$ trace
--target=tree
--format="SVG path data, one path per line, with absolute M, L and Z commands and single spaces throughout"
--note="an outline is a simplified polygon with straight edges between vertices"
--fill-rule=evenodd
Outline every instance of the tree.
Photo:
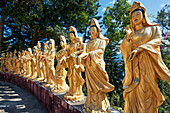
M 85 32 L 84 38 L 86 39 L 88 35 L 86 35 L 87 33 L 87 27 L 89 26 L 89 22 L 91 18 L 96 16 L 95 15 L 97 14 L 97 10 L 100 5 L 99 6 L 98 0 L 86 0 L 82 1 L 78 0 L 68 0 L 64 1 L 60 0 L 47 0 L 49 1 L 43 0 L 22 0 L 24 1 L 19 0 L 15 1 L 16 0 L 10 0 L 12 1 L 4 2 L 5 5 L 2 4 L 3 8 L 3 12 L 10 12 L 6 14 L 4 13 L 0 16 L 4 18 L 4 23 L 3 27 L 8 28 L 9 32 L 7 30 L 4 32 L 9 33 L 5 36 L 10 40 L 14 40 L 10 44 L 12 49 L 13 47 L 18 50 L 25 49 L 28 47 L 32 47 L 37 44 L 37 41 L 42 40 L 42 41 L 46 41 L 49 37 L 51 37 L 55 39 L 58 44 L 59 40 L 59 36 L 58 35 L 52 36 L 53 33 L 47 34 L 49 33 L 48 28 L 50 28 L 55 29 L 57 25 L 60 28 L 58 32 L 61 32 L 66 31 L 68 34 L 68 30 L 71 25 L 73 25 L 77 28 L 78 32 L 83 33 Z M 22 41 L 25 43 L 20 43 Z M 101 16 L 97 17 L 99 19 L 100 17 Z
M 165 5 L 161 10 L 157 12 L 156 22 L 160 24 L 163 38 L 161 44 L 161 52 L 162 58 L 165 64 L 168 68 L 169 70 L 170 68 L 170 60 L 169 62 L 170 56 L 170 31 L 169 33 L 170 29 L 170 13 L 168 9 L 170 8 L 170 5 Z M 158 80 L 158 85 L 161 91 L 165 98 L 165 100 L 162 105 L 158 108 L 159 112 L 164 113 L 168 113 L 170 108 L 170 96 L 169 98 L 170 92 L 170 87 L 168 82 L 160 80 Z
M 110 82 L 115 85 L 115 89 L 114 91 L 109 93 L 109 99 L 111 103 L 112 106 L 118 106 L 122 108 L 123 108 L 123 102 L 124 104 L 123 97 L 123 89 L 121 83 L 122 85 L 124 67 L 122 57 L 121 59 L 120 48 L 119 50 L 120 45 L 120 41 L 124 38 L 125 32 L 125 27 L 130 24 L 130 19 L 129 14 L 131 5 L 127 3 L 127 0 L 117 0 L 112 8 L 109 5 L 106 9 L 105 14 L 104 12 L 103 22 L 105 29 L 107 29 L 105 36 L 109 38 L 109 43 L 106 49 L 105 55 L 106 67 L 107 72 L 109 76 Z

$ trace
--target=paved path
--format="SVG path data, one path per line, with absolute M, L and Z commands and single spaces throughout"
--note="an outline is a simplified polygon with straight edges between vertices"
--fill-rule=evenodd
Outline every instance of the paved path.
M 20 88 L 19 87 L 7 82 L 4 82 L 0 81 L 0 113 L 48 113 L 38 101 L 36 98 L 29 93 L 24 90 Z

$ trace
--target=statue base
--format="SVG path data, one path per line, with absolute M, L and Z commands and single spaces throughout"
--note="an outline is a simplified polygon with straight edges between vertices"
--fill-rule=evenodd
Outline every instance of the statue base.
M 83 93 L 81 94 L 71 94 L 67 92 L 64 96 L 64 97 L 65 100 L 76 101 L 74 102 L 78 101 L 82 101 L 85 97 Z

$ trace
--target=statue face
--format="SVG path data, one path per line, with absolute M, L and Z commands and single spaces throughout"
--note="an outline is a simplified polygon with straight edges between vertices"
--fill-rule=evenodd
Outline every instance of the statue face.
M 93 26 L 94 24 L 95 26 L 94 22 L 90 25 L 94 27 L 90 27 L 91 38 L 92 37 L 97 37 L 98 36 L 97 27 Z
M 47 50 L 47 45 L 44 45 L 44 49 Z
M 50 40 L 49 47 L 51 50 L 52 48 L 52 42 Z
M 60 38 L 60 44 L 63 49 L 65 45 L 64 46 L 64 42 L 62 38 Z
M 144 18 L 143 17 L 143 13 L 140 11 L 136 11 L 132 13 L 132 21 L 134 25 L 137 25 L 141 24 Z
M 74 34 L 72 33 L 70 33 L 71 42 L 72 40 L 73 42 L 76 38 Z

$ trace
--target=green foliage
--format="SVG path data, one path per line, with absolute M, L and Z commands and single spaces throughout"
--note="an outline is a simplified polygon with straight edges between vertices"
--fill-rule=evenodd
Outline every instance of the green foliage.
M 168 9 L 170 8 L 170 5 L 165 5 L 161 10 L 157 12 L 157 18 L 156 22 L 160 24 L 162 33 L 163 38 L 164 37 L 161 43 L 161 52 L 162 58 L 164 62 L 168 69 L 170 69 L 170 41 L 170 26 L 169 28 L 170 24 L 170 13 Z M 164 96 L 165 98 L 165 100 L 162 105 L 158 108 L 158 112 L 163 113 L 169 113 L 170 105 L 170 96 L 169 98 L 170 92 L 170 86 L 169 82 L 164 81 L 160 80 L 158 80 L 158 85 L 160 89 L 160 90 Z
M 114 91 L 108 93 L 108 97 L 110 101 L 112 107 L 114 106 L 118 106 L 122 108 L 123 108 L 124 104 L 122 83 L 123 77 L 124 66 L 122 60 L 120 60 L 121 55 L 120 54 L 120 48 L 119 50 L 120 44 L 120 39 L 121 41 L 124 37 L 125 33 L 125 27 L 130 24 L 130 19 L 129 15 L 130 7 L 131 5 L 127 3 L 127 0 L 117 0 L 112 8 L 109 6 L 107 7 L 103 17 L 103 22 L 105 29 L 107 29 L 106 33 L 105 34 L 106 37 L 109 38 L 109 43 L 106 49 L 105 54 L 106 69 L 109 76 L 110 83 L 111 83 L 116 86 L 115 87 Z
M 9 43 L 13 46 L 11 47 L 18 50 L 24 49 L 28 47 L 32 47 L 36 45 L 38 41 L 42 41 L 43 42 L 51 37 L 55 39 L 57 35 L 55 34 L 60 35 L 60 34 L 54 32 L 66 32 L 64 35 L 67 33 L 70 26 L 73 25 L 76 27 L 78 32 L 83 33 L 84 33 L 84 38 L 86 39 L 88 35 L 86 32 L 89 25 L 89 23 L 92 17 L 96 16 L 98 7 L 100 7 L 98 0 L 86 0 L 82 1 L 78 0 L 68 0 L 64 1 L 60 0 L 47 0 L 49 1 L 43 0 L 27 0 L 19 1 L 11 0 L 7 2 L 5 1 L 0 4 L 2 7 L 3 5 L 2 10 L 1 17 L 3 17 L 4 18 L 5 28 L 9 28 L 4 32 L 8 33 L 5 37 L 12 37 L 8 40 L 13 40 L 13 43 Z M 50 27 L 54 29 L 58 27 L 55 26 L 59 27 L 58 31 L 56 30 L 51 30 L 49 35 L 49 31 L 48 31 Z M 56 40 L 56 43 L 59 43 L 59 40 Z M 22 41 L 25 43 L 20 43 L 20 41 Z M 9 12 L 10 13 L 5 13 L 5 12 Z M 102 16 L 99 16 L 98 19 Z M 8 32 L 8 30 L 12 31 Z M 23 47 L 21 46 L 19 45 L 23 45 Z M 18 45 L 20 46 L 15 46 Z

